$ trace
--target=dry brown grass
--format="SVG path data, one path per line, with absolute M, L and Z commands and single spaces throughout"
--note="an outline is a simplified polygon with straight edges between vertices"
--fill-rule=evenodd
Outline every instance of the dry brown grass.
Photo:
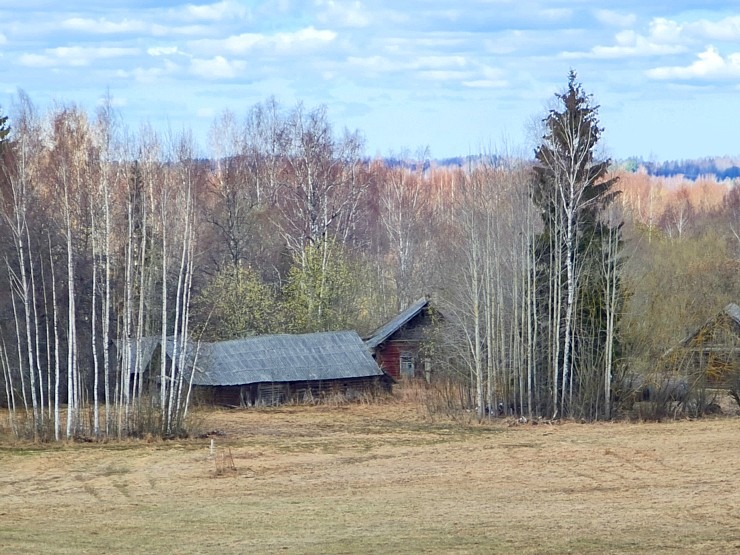
M 740 418 L 648 424 L 605 424 L 511 425 L 505 422 L 483 425 L 429 420 L 411 403 L 203 412 L 204 429 L 226 432 L 215 437 L 216 456 L 210 455 L 210 438 L 173 442 L 142 442 L 49 446 L 14 443 L 0 447 L 0 552 L 5 553 L 488 553 L 631 553 L 682 552 L 727 553 L 740 551 Z M 236 471 L 223 472 L 224 449 L 230 450 Z

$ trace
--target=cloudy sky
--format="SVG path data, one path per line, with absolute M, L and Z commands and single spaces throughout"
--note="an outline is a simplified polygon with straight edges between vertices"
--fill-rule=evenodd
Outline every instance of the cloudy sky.
M 616 159 L 635 155 L 656 161 L 740 153 L 740 12 L 736 1 L 634 0 L 357 0 L 228 0 L 212 3 L 190 3 L 174 0 L 21 0 L 2 0 L 0 12 L 0 105 L 6 113 L 20 87 L 40 109 L 59 103 L 75 103 L 92 112 L 108 90 L 126 122 L 134 129 L 144 120 L 160 128 L 191 128 L 203 144 L 213 118 L 228 108 L 239 115 L 271 95 L 289 107 L 299 100 L 309 107 L 325 104 L 336 128 L 360 129 L 367 139 L 367 154 L 382 154 L 427 146 L 436 158 L 503 149 L 531 152 L 532 122 L 541 117 L 554 93 L 564 88 L 571 67 L 599 105 L 607 153 Z

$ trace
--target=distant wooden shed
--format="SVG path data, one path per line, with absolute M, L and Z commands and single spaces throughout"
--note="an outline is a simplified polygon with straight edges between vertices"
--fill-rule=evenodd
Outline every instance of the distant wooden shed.
M 293 335 L 268 335 L 211 343 L 189 344 L 185 358 L 184 376 L 189 379 L 192 373 L 193 391 L 202 399 L 216 404 L 233 406 L 274 405 L 293 399 L 301 400 L 316 399 L 331 393 L 351 395 L 388 387 L 387 379 L 367 350 L 358 334 L 354 330 Z M 170 360 L 179 360 L 173 342 L 168 342 L 167 355 Z
M 683 340 L 677 347 L 670 350 L 664 358 L 670 364 L 677 366 L 686 374 L 705 376 L 709 385 L 726 385 L 729 380 L 736 379 L 740 374 L 740 306 L 734 303 L 730 303 L 718 314 L 712 318 Z
M 434 323 L 434 313 L 427 297 L 422 297 L 392 319 L 374 331 L 365 341 L 373 356 L 383 371 L 395 380 L 405 378 L 422 377 L 429 379 L 430 368 L 428 360 L 424 355 L 422 347 L 429 338 L 430 332 Z

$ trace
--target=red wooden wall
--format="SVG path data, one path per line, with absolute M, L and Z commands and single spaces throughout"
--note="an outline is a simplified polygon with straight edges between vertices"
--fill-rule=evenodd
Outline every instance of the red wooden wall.
M 383 344 L 377 354 L 376 360 L 379 366 L 389 375 L 396 380 L 400 379 L 400 355 L 401 351 L 398 345 L 392 342 L 388 342 Z

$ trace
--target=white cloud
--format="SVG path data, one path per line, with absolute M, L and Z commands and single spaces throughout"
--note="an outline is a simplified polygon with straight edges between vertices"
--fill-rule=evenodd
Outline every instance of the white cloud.
M 400 69 L 396 66 L 387 58 L 375 55 L 377 56 L 361 57 L 349 56 L 346 61 L 349 65 L 366 70 L 375 72 L 392 71 Z
M 514 53 L 527 42 L 523 32 L 517 30 L 504 33 L 499 36 L 486 39 L 482 42 L 486 52 L 493 55 L 509 55 Z
M 675 21 L 664 18 L 655 18 L 650 22 L 649 29 L 650 29 L 649 36 L 651 41 L 659 43 L 675 43 L 683 41 L 683 26 Z
M 541 17 L 548 20 L 555 21 L 562 21 L 570 19 L 574 12 L 570 9 L 564 8 L 554 8 L 552 9 L 547 9 L 537 10 L 536 14 Z
M 151 56 L 164 56 L 178 54 L 183 54 L 178 47 L 174 46 L 170 46 L 166 47 L 152 47 L 147 49 L 147 53 Z
M 606 25 L 623 28 L 633 26 L 637 18 L 634 14 L 624 14 L 616 11 L 605 9 L 595 10 L 594 15 L 597 20 Z
M 435 81 L 462 81 L 471 77 L 469 72 L 453 70 L 422 70 L 417 73 L 420 78 Z
M 563 52 L 559 56 L 566 59 L 615 59 L 631 57 L 642 57 L 666 55 L 681 53 L 686 51 L 685 47 L 678 45 L 674 46 L 668 45 L 662 45 L 650 42 L 643 37 L 637 37 L 633 45 L 595 46 L 588 52 Z
M 294 48 L 300 48 L 324 45 L 335 40 L 337 36 L 336 32 L 329 30 L 318 30 L 312 27 L 308 27 L 292 33 L 278 33 L 271 38 L 271 42 L 275 44 L 280 51 L 286 52 Z
M 617 44 L 613 46 L 596 46 L 591 51 L 592 57 L 597 58 L 615 58 L 666 55 L 684 52 L 687 48 L 679 44 L 664 44 L 636 34 L 632 31 L 625 31 L 620 33 L 615 37 Z
M 463 81 L 462 85 L 469 88 L 484 88 L 488 89 L 499 88 L 504 88 L 508 86 L 508 82 L 505 80 L 480 79 L 478 80 Z
M 116 77 L 127 80 L 132 79 L 137 82 L 149 85 L 153 83 L 159 82 L 164 78 L 172 75 L 176 73 L 180 70 L 180 66 L 166 59 L 162 66 L 145 68 L 141 67 L 134 68 L 133 70 L 125 70 L 121 69 L 115 72 Z
M 681 23 L 667 18 L 657 17 L 650 21 L 649 28 L 649 39 L 654 42 L 669 44 L 684 43 L 693 40 L 728 41 L 740 40 L 740 16 L 733 16 L 713 21 L 702 19 Z
M 207 35 L 214 30 L 208 25 L 168 25 L 160 23 L 154 23 L 141 19 L 130 19 L 126 18 L 120 21 L 114 21 L 104 18 L 96 18 L 73 17 L 63 20 L 59 23 L 37 22 L 16 26 L 13 30 L 19 33 L 37 35 L 45 33 L 52 33 L 60 29 L 93 35 L 113 35 L 132 34 L 159 36 L 200 36 Z
M 110 21 L 104 18 L 95 19 L 75 17 L 61 21 L 60 27 L 64 29 L 97 34 L 107 34 L 128 33 L 143 32 L 148 28 L 148 24 L 140 20 L 133 20 L 125 19 L 119 22 Z
M 113 21 L 106 18 L 94 18 L 74 17 L 65 19 L 59 23 L 35 23 L 17 27 L 17 31 L 30 34 L 49 33 L 61 29 L 94 35 L 109 35 L 134 34 L 160 36 L 206 36 L 213 33 L 212 21 L 202 24 L 191 24 L 187 25 L 163 23 L 158 21 L 166 21 L 168 18 L 159 14 L 156 23 L 142 19 L 131 19 L 125 18 L 119 21 Z
M 30 67 L 46 67 L 56 65 L 52 57 L 44 55 L 29 53 L 20 55 L 18 61 L 19 65 Z
M 193 50 L 197 51 L 214 52 L 224 52 L 232 54 L 246 54 L 255 47 L 268 41 L 268 37 L 264 35 L 256 33 L 246 33 L 235 36 L 231 36 L 224 39 L 205 39 L 192 42 Z
M 396 74 L 425 80 L 440 81 L 470 81 L 480 78 L 481 74 L 470 69 L 470 62 L 465 56 L 422 56 L 406 59 L 401 56 L 390 58 L 378 55 L 363 57 L 348 57 L 345 62 L 351 69 L 360 70 L 363 76 L 370 74 L 380 75 L 385 74 Z
M 479 88 L 494 89 L 509 87 L 509 82 L 505 79 L 504 74 L 501 70 L 487 66 L 482 66 L 480 69 L 480 75 L 475 78 L 467 80 L 462 82 L 462 85 L 468 88 Z
M 419 68 L 439 68 L 460 67 L 464 67 L 468 64 L 466 58 L 462 56 L 423 56 L 418 58 L 414 61 L 413 66 Z
M 711 21 L 704 19 L 686 25 L 687 31 L 701 38 L 714 41 L 735 41 L 740 40 L 740 16 L 732 16 L 716 21 Z
M 208 59 L 202 59 L 194 58 L 191 62 L 190 72 L 196 75 L 208 79 L 231 79 L 236 77 L 243 73 L 246 68 L 246 63 L 243 61 L 230 61 L 222 56 L 215 56 L 214 58 Z
M 682 38 L 682 28 L 676 22 L 662 18 L 655 18 L 650 23 L 648 36 L 642 35 L 633 30 L 626 29 L 619 32 L 614 36 L 614 45 L 607 46 L 599 45 L 592 47 L 590 51 L 582 52 L 565 51 L 561 53 L 560 57 L 568 59 L 612 59 L 634 57 L 643 57 L 669 55 L 681 53 L 687 51 L 686 40 Z
M 329 24 L 341 27 L 362 28 L 367 27 L 373 23 L 375 16 L 360 1 L 348 2 L 338 2 L 334 0 L 316 0 L 315 6 L 322 10 L 317 16 L 318 21 L 325 24 Z
M 226 0 L 211 4 L 196 5 L 190 4 L 185 7 L 184 12 L 187 17 L 198 20 L 213 21 L 223 21 L 229 19 L 249 19 L 249 11 L 242 3 Z
M 228 37 L 224 39 L 205 39 L 192 41 L 191 45 L 194 51 L 206 52 L 218 55 L 225 53 L 240 55 L 245 54 L 256 48 L 260 48 L 281 53 L 302 52 L 310 48 L 323 46 L 335 40 L 337 36 L 335 32 L 328 30 L 318 30 L 313 27 L 307 27 L 294 32 L 281 32 L 271 35 L 255 33 L 246 33 Z
M 710 46 L 705 51 L 698 54 L 698 59 L 688 66 L 675 66 L 659 67 L 648 70 L 646 74 L 653 79 L 666 80 L 674 79 L 679 80 L 706 79 L 733 79 L 740 78 L 740 53 L 733 53 L 724 58 L 715 47 Z
M 7 37 L 2 33 L 0 33 L 0 45 L 3 45 L 7 43 Z
M 56 48 L 46 49 L 43 54 L 22 54 L 17 61 L 21 65 L 31 67 L 45 67 L 68 66 L 76 67 L 89 65 L 95 61 L 101 59 L 107 59 L 137 55 L 140 51 L 135 48 L 101 47 L 58 47 Z
M 616 34 L 613 45 L 598 45 L 585 52 L 562 52 L 559 57 L 571 58 L 610 59 L 632 57 L 643 57 L 669 55 L 687 52 L 691 46 L 695 46 L 703 41 L 726 41 L 731 42 L 740 40 L 740 16 L 733 16 L 713 21 L 702 19 L 680 23 L 677 21 L 663 17 L 655 17 L 649 22 L 647 34 L 641 34 L 634 30 L 626 29 Z M 602 22 L 626 27 L 634 23 L 634 16 L 625 16 L 622 21 L 620 14 L 609 10 L 597 10 L 594 15 Z

